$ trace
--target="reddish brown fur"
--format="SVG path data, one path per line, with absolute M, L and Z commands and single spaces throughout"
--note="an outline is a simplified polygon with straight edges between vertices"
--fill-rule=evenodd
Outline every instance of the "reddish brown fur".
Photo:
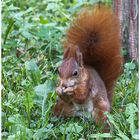
M 54 110 L 54 114 L 52 115 L 60 117 L 61 115 L 61 117 L 64 116 L 64 117 L 73 116 L 74 114 L 73 115 L 74 110 L 73 109 L 73 105 L 64 101 L 60 99 L 58 103 L 57 101 L 57 105 L 56 103 Z
M 95 108 L 96 106 L 95 114 L 95 118 L 96 124 L 103 126 L 104 126 L 103 131 L 105 132 L 109 132 L 109 126 L 106 121 L 107 120 L 107 116 L 103 113 L 108 112 L 110 112 L 110 107 L 108 103 L 102 100 L 98 100 L 100 101 L 97 101 L 95 105 L 96 105 Z
M 82 10 L 78 16 L 74 21 L 72 25 L 69 30 L 68 30 L 65 44 L 65 48 L 71 46 L 70 49 L 69 53 L 64 57 L 67 58 L 74 57 L 76 48 L 78 46 L 83 55 L 83 57 L 84 65 L 88 65 L 91 66 L 96 69 L 96 70 L 99 74 L 103 80 L 107 89 L 108 95 L 108 97 L 111 103 L 111 101 L 114 84 L 119 75 L 121 74 L 122 70 L 122 58 L 120 50 L 121 47 L 119 33 L 120 29 L 119 25 L 119 21 L 110 8 L 106 6 L 101 5 L 100 8 L 96 6 L 92 9 L 87 9 Z
M 88 74 L 87 74 L 84 80 L 83 81 L 82 77 L 78 87 L 76 87 L 78 88 L 74 90 L 73 98 L 75 101 L 76 102 L 80 104 L 84 103 L 88 97 L 89 95 L 89 91 L 91 87 L 90 88 L 89 83 L 90 79 Z M 88 72 L 87 70 L 86 72 L 86 68 L 84 73 L 88 73 Z M 81 77 L 83 76 L 82 74 Z
M 71 116 L 75 115 L 74 109 L 77 109 L 73 106 L 77 103 L 85 106 L 87 102 L 90 98 L 93 102 L 93 107 L 91 103 L 90 106 L 96 109 L 94 110 L 92 109 L 93 116 L 95 111 L 95 117 L 97 125 L 101 120 L 101 124 L 105 122 L 107 118 L 103 112 L 110 112 L 111 108 L 112 95 L 115 82 L 122 71 L 122 61 L 120 40 L 119 33 L 120 29 L 119 22 L 117 18 L 109 7 L 102 5 L 98 6 L 94 6 L 94 8 L 89 10 L 87 8 L 82 11 L 74 21 L 67 33 L 65 44 L 64 43 L 65 49 L 63 61 L 59 71 L 60 73 L 60 81 L 61 81 L 59 86 L 56 90 L 60 98 L 54 109 L 55 115 L 67 116 Z M 74 77 L 73 72 L 75 69 L 78 71 L 79 75 L 76 77 Z M 70 85 L 69 80 L 75 80 L 73 85 Z M 107 132 L 108 125 L 106 124 L 105 132 Z M 59 113 L 63 111 L 63 115 Z M 86 110 L 89 111 L 90 107 Z
M 75 78 L 78 79 L 78 85 L 73 91 L 74 95 L 73 93 L 71 96 L 65 94 L 61 96 L 60 94 L 60 98 L 67 102 L 72 101 L 73 99 L 73 101 L 77 103 L 82 104 L 85 102 L 89 95 L 89 91 L 91 87 L 89 85 L 90 80 L 89 73 L 87 69 L 81 69 L 81 72 L 79 78 Z M 71 70 L 73 70 L 73 66 L 75 70 L 75 66 L 71 63 L 74 61 L 68 61 L 70 60 L 74 60 L 70 58 L 67 62 L 68 62 L 68 64 L 64 62 L 60 68 L 61 69 L 60 72 L 61 73 L 64 75 L 59 77 L 61 77 L 61 83 L 62 84 L 58 85 L 63 87 L 65 85 L 66 88 L 67 86 L 66 81 L 67 83 L 67 78 L 72 77 L 71 72 L 72 74 Z M 68 66 L 65 66 L 66 65 Z M 71 99 L 72 97 L 72 100 Z
M 60 77 L 64 79 L 65 78 L 67 78 L 72 76 L 73 70 L 77 68 L 77 64 L 74 58 L 73 57 L 68 60 L 63 62 L 60 68 L 59 69 Z M 61 74 L 61 72 L 62 72 L 62 73 Z M 65 74 L 64 75 L 64 73 L 65 73 Z

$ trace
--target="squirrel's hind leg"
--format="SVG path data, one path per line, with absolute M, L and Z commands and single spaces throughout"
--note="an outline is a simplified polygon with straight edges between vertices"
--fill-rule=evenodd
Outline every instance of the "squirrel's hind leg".
M 97 125 L 100 125 L 100 128 L 102 125 L 103 129 L 103 132 L 109 132 L 110 130 L 109 131 L 109 126 L 107 122 L 107 116 L 103 113 L 108 112 L 110 112 L 110 105 L 108 101 L 102 100 L 100 101 L 98 101 L 96 105 L 95 112 L 95 120 Z
M 74 116 L 74 108 L 73 104 L 69 103 L 66 103 L 66 102 L 59 98 L 55 106 L 54 105 L 53 116 L 60 117 L 67 117 Z

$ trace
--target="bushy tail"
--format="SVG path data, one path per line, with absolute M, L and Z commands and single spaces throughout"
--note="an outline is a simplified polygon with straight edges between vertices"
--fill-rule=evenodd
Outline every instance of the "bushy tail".
M 91 8 L 85 8 L 78 14 L 76 18 L 67 32 L 66 42 L 65 43 L 65 47 L 68 47 L 70 43 L 72 45 L 71 49 L 75 50 L 75 46 L 78 46 L 83 55 L 83 60 L 85 65 L 88 65 L 94 67 L 104 81 L 108 94 L 108 98 L 111 100 L 114 83 L 122 71 L 122 61 L 121 50 L 120 52 L 121 46 L 119 32 L 120 32 L 119 21 L 117 17 L 113 13 L 112 9 L 107 6 L 103 5 L 95 5 L 95 6 L 90 9 Z

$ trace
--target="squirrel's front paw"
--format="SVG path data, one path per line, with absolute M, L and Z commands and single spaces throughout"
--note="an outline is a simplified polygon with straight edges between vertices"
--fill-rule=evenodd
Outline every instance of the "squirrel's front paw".
M 57 94 L 60 95 L 72 95 L 73 94 L 73 90 L 75 90 L 71 87 L 66 88 L 64 87 L 57 87 L 56 90 Z
M 61 87 L 57 87 L 56 89 L 56 93 L 59 95 L 62 95 L 63 93 L 62 88 Z
M 74 88 L 73 87 L 69 87 L 64 89 L 64 93 L 67 95 L 72 95 L 74 92 Z

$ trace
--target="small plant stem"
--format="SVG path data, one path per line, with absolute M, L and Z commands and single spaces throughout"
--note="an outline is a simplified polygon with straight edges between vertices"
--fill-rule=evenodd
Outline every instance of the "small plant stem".
M 4 39 L 4 44 L 5 44 L 9 33 L 12 27 L 15 22 L 16 21 L 12 21 L 11 24 L 10 22 L 7 28 L 6 33 Z
M 26 94 L 27 105 L 27 109 L 28 121 L 28 125 L 30 128 L 30 111 L 29 102 L 28 91 Z

